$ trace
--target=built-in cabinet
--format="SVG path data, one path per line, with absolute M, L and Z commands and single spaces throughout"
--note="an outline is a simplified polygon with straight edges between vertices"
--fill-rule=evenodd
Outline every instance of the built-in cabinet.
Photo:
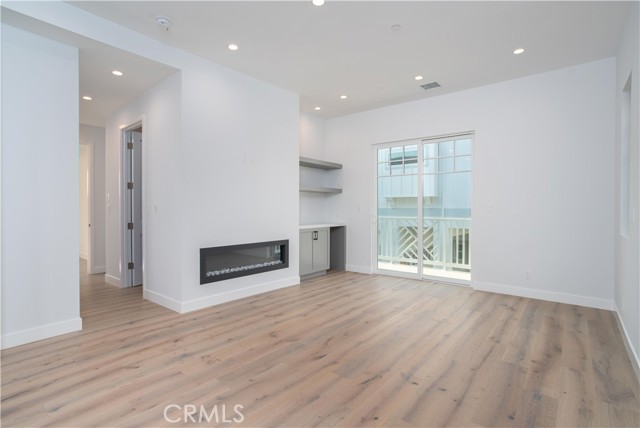
M 344 224 L 336 223 L 324 223 L 326 224 L 300 225 L 300 241 L 299 274 L 302 279 L 306 279 L 325 274 L 329 269 L 340 270 L 344 271 L 346 266 L 346 233 Z M 328 196 L 343 192 L 339 186 L 341 175 L 337 172 L 342 169 L 343 164 L 303 157 L 299 157 L 299 164 L 301 168 L 300 175 L 300 192 L 310 192 L 324 194 Z M 308 198 L 317 198 L 310 194 Z M 303 167 L 309 169 L 303 171 Z
M 342 271 L 346 270 L 346 227 L 344 224 L 326 223 L 328 224 L 300 225 L 300 243 L 299 274 L 302 279 L 307 279 L 326 274 L 327 269 Z
M 304 276 L 312 274 L 321 274 L 326 272 L 330 266 L 330 233 L 329 228 L 320 228 L 316 229 L 300 230 L 300 276 Z

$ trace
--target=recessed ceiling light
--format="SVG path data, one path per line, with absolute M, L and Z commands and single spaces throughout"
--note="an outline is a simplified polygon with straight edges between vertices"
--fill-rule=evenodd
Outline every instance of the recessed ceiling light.
M 118 77 L 123 76 L 123 72 L 122 72 L 118 70 L 113 70 L 112 73 L 113 75 L 118 76 Z
M 317 106 L 313 109 L 317 111 L 321 110 L 321 107 Z
M 83 96 L 82 99 L 84 100 L 91 101 L 92 99 L 92 97 L 88 96 Z
M 347 95 L 342 95 L 341 94 L 340 99 L 347 99 Z
M 419 81 L 423 79 L 423 76 L 422 75 L 418 75 L 413 78 L 417 81 Z
M 229 44 L 228 47 L 229 50 L 236 51 L 239 49 L 238 45 L 234 44 Z
M 398 24 L 395 24 L 391 26 L 391 30 L 395 32 L 397 32 L 401 30 L 402 28 L 402 26 Z
M 312 4 L 315 6 L 320 6 L 324 5 L 325 1 L 326 0 L 312 0 Z
M 517 55 L 522 54 L 525 50 L 526 49 L 520 48 L 513 50 L 513 54 Z

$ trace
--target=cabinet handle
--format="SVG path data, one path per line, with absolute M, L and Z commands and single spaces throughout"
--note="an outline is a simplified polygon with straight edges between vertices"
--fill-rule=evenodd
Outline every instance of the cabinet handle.
M 314 231 L 313 234 L 313 240 L 318 240 L 318 231 Z

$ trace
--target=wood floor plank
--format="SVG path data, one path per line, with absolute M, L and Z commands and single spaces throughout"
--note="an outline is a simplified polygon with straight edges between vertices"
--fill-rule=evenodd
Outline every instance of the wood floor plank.
M 526 370 L 520 366 L 499 361 L 493 361 L 489 370 L 481 373 L 479 381 L 482 382 L 484 386 L 480 400 L 472 416 L 471 421 L 480 426 L 493 427 L 497 426 L 504 427 L 511 427 L 515 426 L 515 415 L 519 404 L 519 395 L 525 380 Z
M 630 362 L 620 339 L 620 334 L 616 325 L 607 321 L 589 320 L 588 326 L 592 349 L 592 357 L 595 388 L 600 400 L 615 406 L 628 407 L 635 411 L 638 407 L 638 384 L 637 379 L 629 369 Z
M 530 366 L 525 380 L 524 387 L 528 390 L 550 398 L 557 399 L 560 394 L 560 386 L 562 371 L 561 361 L 562 353 L 563 326 L 560 319 L 544 316 L 540 324 L 536 338 Z
M 522 390 L 520 397 L 520 404 L 516 410 L 515 421 L 515 426 L 520 427 L 553 427 L 557 426 L 556 418 L 557 410 L 557 400 L 545 396 L 533 391 L 527 390 Z
M 83 331 L 4 350 L 1 355 L 2 383 L 1 424 L 5 427 L 101 427 L 243 426 L 248 427 L 412 427 L 441 426 L 472 427 L 578 426 L 609 427 L 638 426 L 640 389 L 612 313 L 595 309 L 475 291 L 470 288 L 381 276 L 341 272 L 309 280 L 303 284 L 181 315 L 142 299 L 142 288 L 119 289 L 105 283 L 102 277 L 81 272 L 81 310 Z M 185 420 L 185 410 L 226 406 L 228 413 L 234 405 L 242 405 L 242 422 Z
M 564 427 L 594 427 L 601 426 L 601 422 L 596 420 L 595 415 L 597 400 L 593 383 L 590 376 L 586 376 L 583 372 L 578 369 L 571 367 L 562 367 L 562 390 L 559 396 L 558 401 L 556 420 L 557 426 Z

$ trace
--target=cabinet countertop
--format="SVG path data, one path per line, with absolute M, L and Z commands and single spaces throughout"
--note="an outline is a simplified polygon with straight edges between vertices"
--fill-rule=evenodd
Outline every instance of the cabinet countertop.
M 311 224 L 299 225 L 299 229 L 301 230 L 314 229 L 326 228 L 337 227 L 343 227 L 347 225 L 343 223 L 326 223 L 324 224 Z

